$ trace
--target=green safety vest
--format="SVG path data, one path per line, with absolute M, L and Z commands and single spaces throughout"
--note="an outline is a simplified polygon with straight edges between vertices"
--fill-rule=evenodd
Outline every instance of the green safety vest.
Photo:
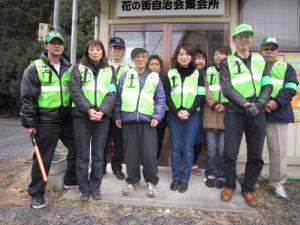
M 229 102 L 229 100 L 225 98 L 221 91 L 220 80 L 220 75 L 215 66 L 210 66 L 212 67 L 208 67 L 206 74 L 207 74 L 207 78 L 208 88 L 210 91 L 214 99 L 219 102 Z
M 130 69 L 129 65 L 124 64 L 124 65 L 119 66 L 116 71 L 115 76 L 116 74 L 116 80 L 118 85 L 118 82 L 121 77 L 121 75 L 128 71 Z
M 168 72 L 168 78 L 170 82 L 171 88 L 171 97 L 173 101 L 176 108 L 177 109 L 181 107 L 183 107 L 187 109 L 191 108 L 194 102 L 197 95 L 204 95 L 206 94 L 204 86 L 198 86 L 199 73 L 198 69 L 195 69 L 195 70 L 191 75 L 186 77 L 184 81 L 184 83 L 182 83 L 181 77 L 179 73 L 176 68 L 171 68 Z
M 80 76 L 82 88 L 84 95 L 90 103 L 91 104 L 95 107 L 100 107 L 105 97 L 108 92 L 116 92 L 116 86 L 113 84 L 111 84 L 112 78 L 112 72 L 111 67 L 107 67 L 100 69 L 97 76 L 96 77 L 96 81 L 94 75 L 91 69 L 79 63 L 78 67 L 80 72 Z
M 39 108 L 55 108 L 66 107 L 70 106 L 71 102 L 69 87 L 71 75 L 71 70 L 69 69 L 64 72 L 60 78 L 56 72 L 51 69 L 42 59 L 34 61 L 38 74 L 38 76 L 41 86 L 41 92 L 38 98 L 38 104 Z
M 271 71 L 271 79 L 273 86 L 272 95 L 271 93 L 272 98 L 278 97 L 277 96 L 279 92 L 282 88 L 290 88 L 296 90 L 297 88 L 297 87 L 296 83 L 292 82 L 286 82 L 284 85 L 285 72 L 286 74 L 287 67 L 287 63 L 286 63 L 283 61 L 276 61 L 273 65 Z
M 142 89 L 140 87 L 138 74 L 135 69 L 130 69 L 126 74 L 122 88 L 121 99 L 122 102 L 121 111 L 126 112 L 136 112 L 142 113 L 146 115 L 153 115 L 155 106 L 154 99 L 154 95 L 156 90 L 159 83 L 159 75 L 155 72 L 151 72 L 147 77 L 144 85 Z
M 245 98 L 249 98 L 254 96 L 258 97 L 260 93 L 261 87 L 266 85 L 271 84 L 271 80 L 269 76 L 263 76 L 264 69 L 266 64 L 264 58 L 258 54 L 252 53 L 251 62 L 251 72 L 238 56 L 232 55 L 228 56 L 227 59 L 231 80 L 231 82 L 235 90 L 239 93 Z
M 287 69 L 287 65 L 285 62 L 281 61 L 278 61 L 274 63 L 271 70 L 271 79 L 273 86 L 273 88 L 271 96 L 274 98 L 278 95 L 279 91 L 283 88 L 285 74 Z

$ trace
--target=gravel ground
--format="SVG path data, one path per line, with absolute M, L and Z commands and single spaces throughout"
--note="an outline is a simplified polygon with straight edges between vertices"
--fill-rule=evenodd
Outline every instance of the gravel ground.
M 150 224 L 161 225 L 185 225 L 198 224 L 221 225 L 221 224 L 248 225 L 252 224 L 293 225 L 300 224 L 300 181 L 289 181 L 287 185 L 287 189 L 290 199 L 278 199 L 273 196 L 267 180 L 262 180 L 261 185 L 257 192 L 257 196 L 259 200 L 259 205 L 256 213 L 248 213 L 244 214 L 225 211 L 207 211 L 191 209 L 180 209 L 149 207 L 144 207 L 128 205 L 107 204 L 92 202 L 83 204 L 77 201 L 66 201 L 61 199 L 62 192 L 55 192 L 49 187 L 45 196 L 47 203 L 47 207 L 40 210 L 30 209 L 29 206 L 30 199 L 27 193 L 28 177 L 29 172 L 24 164 L 25 156 L 19 155 L 18 158 L 9 156 L 0 158 L 0 224 L 37 224 L 41 225 L 68 224 L 80 225 L 87 224 L 98 224 L 139 225 L 141 224 L 146 225 Z

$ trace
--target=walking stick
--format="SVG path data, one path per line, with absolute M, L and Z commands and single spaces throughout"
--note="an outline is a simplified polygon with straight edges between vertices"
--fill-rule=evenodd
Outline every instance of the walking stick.
M 48 179 L 46 173 L 45 169 L 40 153 L 39 149 L 36 142 L 34 134 L 31 136 L 33 147 L 34 147 L 34 151 L 36 156 L 36 158 L 38 161 L 39 166 L 41 171 L 44 182 L 47 182 Z

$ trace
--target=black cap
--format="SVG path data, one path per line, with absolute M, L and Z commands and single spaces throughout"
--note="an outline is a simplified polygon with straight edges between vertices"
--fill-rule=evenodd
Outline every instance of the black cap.
M 118 37 L 114 37 L 110 39 L 109 44 L 110 47 L 116 46 L 120 46 L 124 48 L 125 48 L 125 43 L 123 39 Z

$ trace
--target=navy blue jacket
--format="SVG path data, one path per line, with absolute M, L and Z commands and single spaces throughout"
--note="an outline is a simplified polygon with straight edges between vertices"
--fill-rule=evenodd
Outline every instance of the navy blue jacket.
M 282 88 L 278 94 L 273 100 L 275 100 L 278 105 L 278 108 L 270 113 L 266 113 L 266 121 L 272 123 L 289 123 L 294 122 L 294 116 L 291 104 L 291 101 L 296 92 L 297 91 L 291 88 Z M 284 79 L 284 83 L 283 85 L 288 82 L 292 82 L 297 84 L 298 85 L 299 84 L 296 75 L 295 69 L 289 64 L 287 64 L 287 68 Z

